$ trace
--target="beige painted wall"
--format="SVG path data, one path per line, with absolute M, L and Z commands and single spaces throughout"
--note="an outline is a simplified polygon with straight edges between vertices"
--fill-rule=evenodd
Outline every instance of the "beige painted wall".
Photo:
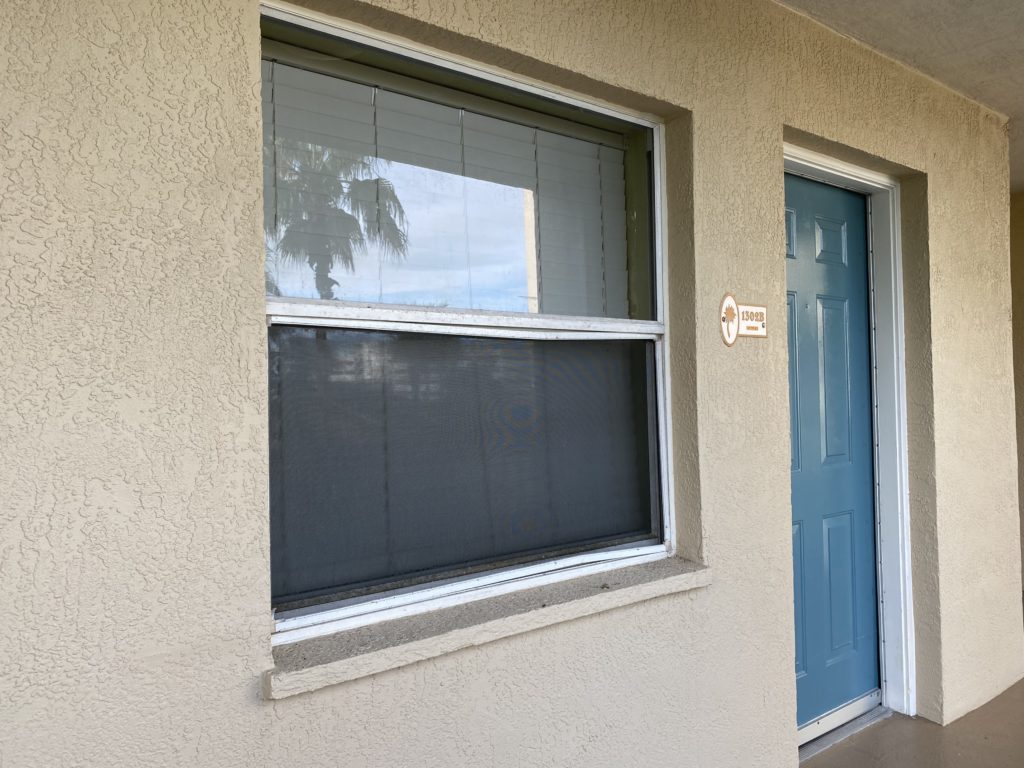
M 1017 193 L 1011 196 L 1010 213 L 1012 309 L 1013 321 L 1014 372 L 1016 399 L 1016 421 L 1018 445 L 1024 444 L 1024 193 Z M 1018 461 L 1018 493 L 1024 486 L 1024 462 Z M 1021 528 L 1022 562 L 1024 562 L 1024 509 L 1021 509 Z
M 0 658 L 0 764 L 7 766 L 616 766 L 796 766 L 785 334 L 778 320 L 767 342 L 723 347 L 714 318 L 723 291 L 766 302 L 775 319 L 784 315 L 782 140 L 785 125 L 915 170 L 908 214 L 908 282 L 909 392 L 921 711 L 946 722 L 987 700 L 1024 675 L 1011 348 L 1006 127 L 1004 119 L 778 6 L 754 0 L 566 0 L 375 0 L 379 8 L 324 1 L 322 8 L 449 49 L 624 102 L 650 104 L 678 123 L 671 143 L 669 280 L 673 314 L 673 362 L 688 388 L 677 394 L 677 458 L 686 527 L 702 531 L 702 554 L 715 570 L 711 587 L 564 624 L 272 704 L 259 701 L 258 675 L 270 666 L 265 383 L 258 93 L 258 7 L 252 0 L 71 0 L 59 5 L 20 1 L 0 6 L 0 349 L 3 355 L 0 484 Z

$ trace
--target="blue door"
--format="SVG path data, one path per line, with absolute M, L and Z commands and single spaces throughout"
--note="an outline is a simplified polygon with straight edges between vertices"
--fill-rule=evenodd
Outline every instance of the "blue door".
M 791 419 L 792 538 L 793 549 L 798 725 L 803 726 L 879 688 L 873 460 L 872 397 L 866 199 L 855 193 L 787 174 L 785 181 L 786 205 L 789 372 Z

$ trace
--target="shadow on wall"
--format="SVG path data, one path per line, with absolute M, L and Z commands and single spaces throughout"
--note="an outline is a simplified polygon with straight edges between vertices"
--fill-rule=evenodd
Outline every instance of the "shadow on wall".
M 1011 277 L 1013 332 L 1013 351 L 1016 422 L 1018 453 L 1018 489 L 1020 498 L 1024 498 L 1024 463 L 1020 454 L 1020 446 L 1024 445 L 1024 191 L 1011 195 Z M 1022 562 L 1024 564 L 1024 512 L 1021 516 Z

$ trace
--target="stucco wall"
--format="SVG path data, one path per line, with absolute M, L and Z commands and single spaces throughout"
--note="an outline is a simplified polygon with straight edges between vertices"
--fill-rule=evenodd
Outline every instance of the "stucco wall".
M 1016 398 L 1016 421 L 1018 445 L 1024 444 L 1024 193 L 1012 194 L 1010 208 L 1011 240 L 1011 273 L 1014 363 L 1014 374 Z M 1018 493 L 1024 485 L 1024 462 L 1018 460 Z M 1024 562 L 1024 509 L 1021 509 L 1021 528 L 1022 562 Z
M 796 766 L 785 329 L 777 319 L 767 341 L 723 347 L 715 317 L 723 291 L 766 302 L 772 318 L 785 318 L 782 155 L 784 125 L 918 171 L 918 270 L 906 297 L 928 324 L 907 329 L 929 352 L 909 356 L 914 531 L 926 544 L 915 557 L 921 710 L 946 722 L 988 699 L 1024 675 L 1010 321 L 1007 148 L 1004 119 L 775 4 L 744 0 L 613 2 L 378 0 L 375 6 L 324 2 L 321 9 L 618 101 L 645 102 L 672 120 L 669 265 L 674 363 L 688 389 L 675 392 L 678 466 L 686 527 L 697 530 L 715 579 L 709 588 L 586 618 L 273 704 L 259 700 L 258 675 L 270 666 L 265 382 L 259 133 L 259 9 L 252 0 L 70 1 L 60 4 L 9 1 L 0 8 L 0 348 L 3 352 L 0 484 L 0 657 L 0 764 L 7 766 L 476 766 Z

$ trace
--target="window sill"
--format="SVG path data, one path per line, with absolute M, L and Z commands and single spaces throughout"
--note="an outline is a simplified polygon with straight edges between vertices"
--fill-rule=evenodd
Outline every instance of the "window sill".
M 457 651 L 650 599 L 709 586 L 711 579 L 710 568 L 678 558 L 666 558 L 489 598 L 275 647 L 273 651 L 274 668 L 264 673 L 262 685 L 264 699 L 277 700 L 375 674 Z

